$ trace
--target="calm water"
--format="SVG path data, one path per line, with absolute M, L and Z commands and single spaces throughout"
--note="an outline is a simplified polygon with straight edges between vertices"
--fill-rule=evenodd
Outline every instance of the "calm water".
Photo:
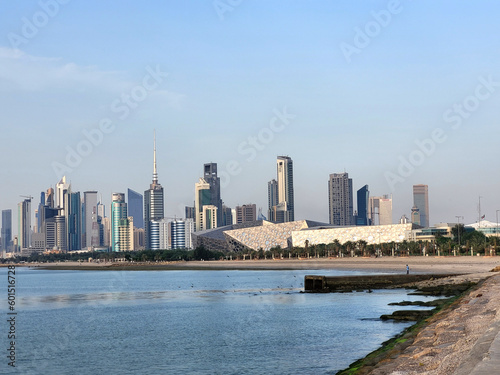
M 16 268 L 17 295 L 16 342 L 17 366 L 15 370 L 7 366 L 7 292 L 5 288 L 2 306 L 4 355 L 0 355 L 0 373 L 43 374 L 332 374 L 377 348 L 383 342 L 407 327 L 407 323 L 381 322 L 377 318 L 382 314 L 396 310 L 398 306 L 386 306 L 390 302 L 424 298 L 407 296 L 404 290 L 386 290 L 369 293 L 321 294 L 302 294 L 304 274 L 340 275 L 354 273 L 331 271 L 51 271 Z M 8 270 L 1 268 L 0 276 L 6 284 Z

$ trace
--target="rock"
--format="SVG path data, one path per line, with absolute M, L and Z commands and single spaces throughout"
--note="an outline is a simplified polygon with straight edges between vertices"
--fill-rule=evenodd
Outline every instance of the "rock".
M 433 314 L 433 310 L 400 310 L 394 312 L 391 314 L 387 314 L 381 315 L 380 319 L 385 320 L 391 320 L 389 319 L 400 321 L 418 321 L 427 318 Z

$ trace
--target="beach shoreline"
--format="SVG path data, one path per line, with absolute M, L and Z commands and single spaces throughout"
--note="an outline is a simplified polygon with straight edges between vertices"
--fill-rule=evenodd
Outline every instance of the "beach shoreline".
M 199 261 L 159 262 L 69 262 L 16 264 L 22 266 L 33 268 L 58 270 L 203 270 L 326 270 L 341 270 L 395 273 L 406 273 L 406 264 L 410 269 L 410 273 L 441 274 L 463 274 L 483 272 L 487 272 L 500 264 L 500 256 L 486 257 L 467 256 L 413 257 L 344 258 L 279 259 L 273 260 L 233 260 Z

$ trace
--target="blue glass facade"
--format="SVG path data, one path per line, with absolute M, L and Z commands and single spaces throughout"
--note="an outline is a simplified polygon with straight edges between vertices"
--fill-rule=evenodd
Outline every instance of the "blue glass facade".
M 68 236 L 67 243 L 67 249 L 71 251 L 72 250 L 81 250 L 81 203 L 80 192 L 74 193 L 69 193 L 69 207 L 67 211 L 67 217 L 66 228 Z
M 2 250 L 8 250 L 10 247 L 12 239 L 12 210 L 8 209 L 9 210 L 3 210 L 2 213 L 2 217 L 1 240 L 1 244 Z
M 368 220 L 368 214 L 369 194 L 368 185 L 365 185 L 357 191 L 357 212 L 356 225 L 369 225 Z
M 143 202 L 143 196 L 133 190 L 128 189 L 127 193 L 128 197 L 128 215 L 134 218 L 133 222 L 135 227 L 144 229 L 144 225 Z

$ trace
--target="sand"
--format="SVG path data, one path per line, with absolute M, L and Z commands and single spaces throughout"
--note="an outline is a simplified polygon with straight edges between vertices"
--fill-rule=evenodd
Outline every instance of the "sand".
M 452 273 L 464 274 L 469 273 L 487 272 L 500 264 L 500 257 L 491 257 L 464 256 L 460 257 L 391 257 L 369 258 L 314 258 L 303 260 L 292 259 L 276 260 L 242 260 L 206 261 L 142 263 L 119 262 L 113 263 L 81 262 L 63 262 L 47 264 L 27 264 L 31 267 L 36 266 L 53 269 L 149 269 L 153 270 L 166 269 L 174 269 L 178 270 L 185 269 L 195 270 L 200 269 L 239 269 L 274 270 L 293 269 L 297 270 L 304 269 L 329 269 L 365 271 L 371 272 L 406 273 L 406 264 L 410 266 L 410 273 L 433 273 L 437 274 Z

